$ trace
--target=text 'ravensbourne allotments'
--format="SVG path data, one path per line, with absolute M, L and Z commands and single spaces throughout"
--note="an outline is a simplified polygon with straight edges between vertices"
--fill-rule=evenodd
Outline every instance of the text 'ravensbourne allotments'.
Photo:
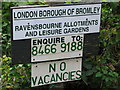
M 70 36 L 61 36 L 45 38 L 37 38 L 31 39 L 31 62 L 37 62 L 46 61 L 53 60 L 62 59 L 69 58 L 82 57 L 83 55 L 83 47 L 84 35 L 72 35 Z
M 81 76 L 81 68 L 82 60 L 80 57 L 79 59 L 63 60 L 64 61 L 48 62 L 44 63 L 32 64 L 31 79 L 31 85 L 32 87 L 44 85 L 49 84 L 61 82 L 65 82 L 69 81 L 80 80 Z
M 12 11 L 12 18 L 13 26 L 12 24 L 13 30 L 13 40 L 18 40 L 22 39 L 35 38 L 42 37 L 57 36 L 68 35 L 79 34 L 90 33 L 94 33 L 99 32 L 100 24 L 101 6 L 101 4 L 89 4 L 85 5 L 80 5 L 66 6 L 46 7 L 42 7 L 28 8 L 30 7 L 24 8 L 13 8 Z

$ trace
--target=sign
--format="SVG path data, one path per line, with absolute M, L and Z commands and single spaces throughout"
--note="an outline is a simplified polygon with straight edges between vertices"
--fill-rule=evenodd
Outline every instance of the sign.
M 77 57 L 88 57 L 94 55 L 94 56 L 98 54 L 99 46 L 98 48 L 99 42 L 99 37 L 98 39 L 99 34 L 100 20 L 101 8 L 101 4 L 82 4 L 76 3 L 78 4 L 64 4 L 60 6 L 61 5 L 54 5 L 54 7 L 50 7 L 47 5 L 40 5 L 13 7 L 11 9 L 11 35 L 12 53 L 11 51 L 13 65 L 14 64 L 24 64 L 34 62 L 48 61 L 52 60 L 65 59 Z M 81 50 L 76 49 L 77 46 L 75 48 L 75 50 L 70 48 L 74 48 L 73 44 L 76 43 L 76 45 L 77 45 L 79 41 L 68 41 L 73 39 L 72 36 L 78 36 L 82 34 L 84 34 L 84 42 L 83 49 Z M 53 43 L 48 45 L 44 43 L 44 44 L 35 45 L 36 41 L 43 40 L 45 43 L 46 39 L 52 39 L 50 38 L 58 39 L 56 40 L 61 39 L 60 44 L 57 40 L 57 43 Z M 88 32 L 87 32 L 85 28 L 89 28 Z M 63 43 L 67 46 L 61 46 L 61 45 L 65 45 Z M 41 36 L 36 36 L 39 34 Z
M 47 62 L 44 63 L 32 64 L 31 70 L 32 68 L 31 79 L 31 85 L 32 87 L 44 85 L 49 84 L 63 82 L 78 80 L 80 80 L 81 76 L 81 70 L 82 60 L 80 57 L 79 59 L 63 60 L 63 61 Z
M 47 7 L 40 7 L 36 6 L 32 7 L 28 7 L 12 8 L 12 26 L 13 36 L 13 40 L 17 40 L 26 39 L 43 37 L 58 36 L 68 35 L 79 34 L 91 33 L 95 33 L 99 32 L 100 24 L 101 6 L 101 4 L 88 4 L 84 5 L 79 5 L 65 6 Z
M 64 59 L 67 58 L 82 57 L 83 55 L 83 41 L 84 37 L 83 36 L 85 35 L 73 35 L 69 36 L 61 36 L 44 38 L 39 38 L 31 39 L 31 62 L 49 61 L 50 60 Z
M 11 52 L 12 58 L 12 63 L 15 64 L 24 64 L 31 63 L 31 59 L 32 61 L 36 62 L 32 59 L 30 58 L 32 57 L 31 53 L 32 49 L 31 51 L 32 43 L 31 45 L 32 41 L 31 43 L 32 40 L 31 39 L 27 39 L 25 40 L 16 40 L 12 41 L 12 54 Z M 99 33 L 92 33 L 90 34 L 84 34 L 83 43 L 84 43 L 83 45 L 83 49 L 82 53 L 83 52 L 82 56 L 85 58 L 85 57 L 89 57 L 98 55 L 99 49 Z M 80 50 L 79 52 L 81 52 Z M 80 55 L 79 57 L 81 57 Z

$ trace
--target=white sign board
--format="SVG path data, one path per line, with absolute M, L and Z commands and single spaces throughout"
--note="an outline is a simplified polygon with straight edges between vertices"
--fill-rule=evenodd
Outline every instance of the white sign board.
M 13 26 L 12 24 L 13 32 L 13 40 L 18 40 L 22 39 L 35 38 L 43 37 L 56 36 L 68 35 L 79 34 L 90 33 L 94 33 L 99 32 L 100 24 L 101 6 L 101 4 L 88 4 L 84 5 L 79 5 L 65 6 L 47 7 L 35 7 L 12 8 L 12 20 Z
M 84 35 L 72 35 L 70 36 L 61 36 L 45 38 L 37 38 L 31 39 L 31 62 L 36 62 L 47 61 L 52 60 L 63 59 L 67 58 L 82 57 L 83 55 L 83 43 Z
M 32 64 L 31 70 L 32 68 L 31 75 L 31 85 L 32 87 L 44 85 L 49 84 L 61 82 L 65 82 L 69 81 L 80 80 L 81 76 L 81 70 L 82 60 L 80 57 L 79 59 L 63 60 L 63 61 L 47 62 L 44 63 Z

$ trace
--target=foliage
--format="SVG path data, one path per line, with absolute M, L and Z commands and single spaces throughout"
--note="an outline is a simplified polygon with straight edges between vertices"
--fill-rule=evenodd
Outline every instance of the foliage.
M 82 81 L 77 83 L 76 87 L 77 86 L 85 88 L 101 88 L 105 89 L 114 88 L 119 89 L 120 87 L 120 53 L 120 19 L 119 11 L 120 3 L 103 3 L 102 6 L 103 7 L 102 10 L 101 27 L 100 32 L 100 46 L 99 44 L 100 51 L 98 56 L 94 56 L 87 58 L 84 60 L 83 61 L 82 77 Z
M 117 9 L 120 5 L 119 3 L 103 3 L 102 6 L 103 6 L 102 11 L 102 19 L 100 35 L 100 54 L 98 56 L 89 58 L 89 60 L 85 60 L 83 64 L 84 68 L 83 73 L 83 75 L 85 71 L 85 74 L 83 78 L 83 80 L 86 75 L 87 77 L 85 79 L 88 85 L 90 85 L 90 87 L 103 88 L 120 88 L 120 81 L 119 83 L 120 77 L 120 70 L 117 69 L 120 67 L 116 67 L 120 65 L 120 24 L 120 15 L 117 14 Z M 90 79 L 91 81 L 92 82 L 87 81 Z M 91 75 L 90 78 L 88 76 Z M 87 68 L 87 72 L 86 70 Z
M 2 3 L 2 50 L 3 48 L 2 52 L 4 56 L 5 55 L 10 56 L 11 48 L 11 37 L 10 39 L 11 35 L 10 24 L 10 7 L 11 7 L 17 4 L 15 3 L 11 3 L 7 2 L 5 3 L 6 2 Z
M 94 56 L 87 58 L 83 61 L 82 78 L 83 79 L 78 82 L 76 82 L 71 85 L 73 87 L 95 88 L 115 88 L 119 89 L 120 87 L 120 24 L 120 12 L 119 10 L 120 6 L 120 2 L 118 3 L 103 3 L 102 6 L 103 7 L 102 10 L 101 27 L 100 34 L 100 51 L 98 56 Z M 17 6 L 23 4 L 21 3 L 17 3 L 9 2 L 11 3 L 3 2 L 2 7 L 3 7 L 2 14 L 2 38 L 3 42 L 2 47 L 3 51 L 3 55 L 7 55 L 1 59 L 2 67 L 2 86 L 6 88 L 25 88 L 30 87 L 30 64 L 24 64 L 16 65 L 12 65 L 10 55 L 11 57 L 10 51 L 11 53 L 11 41 L 10 36 L 11 38 L 10 31 L 10 12 L 9 8 L 12 6 Z M 44 5 L 46 3 L 40 2 L 28 2 L 24 4 L 27 5 L 36 5 L 40 4 Z
M 20 65 L 12 65 L 11 60 L 11 58 L 9 57 L 3 56 L 2 61 L 1 59 L 2 66 L 1 70 L 2 68 L 2 72 L 1 79 L 2 77 L 1 81 L 2 87 L 7 88 L 26 88 L 23 86 L 30 87 L 30 73 L 31 69 L 30 68 L 30 64 L 28 65 L 18 64 Z

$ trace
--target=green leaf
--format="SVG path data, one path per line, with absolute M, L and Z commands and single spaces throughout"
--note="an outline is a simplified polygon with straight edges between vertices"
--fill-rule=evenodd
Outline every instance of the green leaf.
M 105 48 L 107 45 L 107 43 L 106 42 L 103 43 L 104 45 Z
M 87 77 L 84 75 L 81 76 L 81 77 L 85 84 L 88 85 L 87 81 Z
M 105 81 L 107 82 L 111 79 L 110 78 L 105 77 Z
M 102 69 L 103 74 L 107 74 L 109 72 L 106 70 Z
M 113 77 L 114 77 L 114 76 L 113 72 L 109 72 L 108 74 Z
M 114 76 L 117 77 L 119 76 L 119 74 L 115 72 L 113 72 Z
M 92 70 L 90 70 L 86 72 L 86 76 L 89 76 L 93 74 L 95 72 Z
M 116 36 L 116 42 L 119 42 L 120 40 L 120 32 L 118 32 L 118 34 Z
M 101 63 L 104 64 L 108 61 L 105 59 L 101 59 Z
M 91 67 L 93 66 L 89 63 L 84 63 L 83 66 L 84 64 L 84 68 L 89 69 L 93 68 Z
M 102 69 L 98 66 L 96 66 L 97 71 L 98 70 L 100 70 Z
M 102 75 L 102 73 L 101 72 L 97 72 L 96 75 L 96 77 L 101 77 Z

